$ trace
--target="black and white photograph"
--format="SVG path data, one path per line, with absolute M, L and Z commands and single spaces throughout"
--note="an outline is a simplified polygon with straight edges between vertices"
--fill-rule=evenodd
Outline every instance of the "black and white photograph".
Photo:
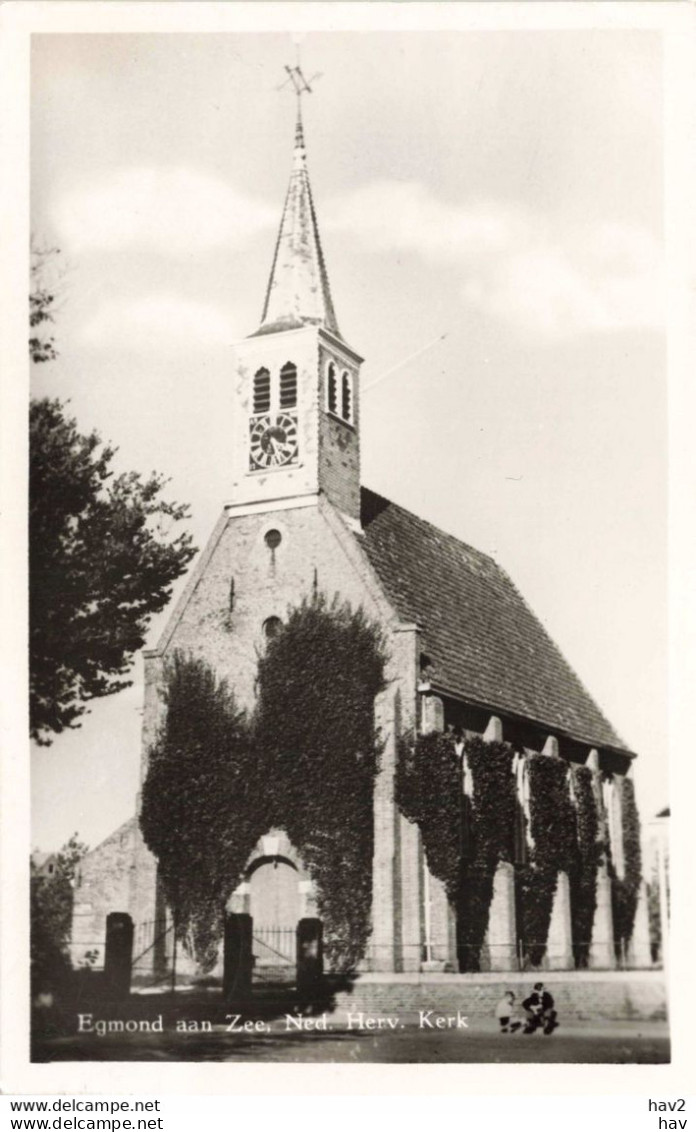
M 31 740 L 31 834 L 21 853 L 29 871 L 30 1059 L 34 1065 L 101 1062 L 665 1065 L 670 1062 L 668 975 L 671 908 L 668 755 L 668 395 L 665 285 L 664 44 L 660 29 L 638 26 L 415 26 L 396 6 L 380 26 L 292 24 L 215 32 L 88 31 L 31 35 L 29 298 L 29 728 Z

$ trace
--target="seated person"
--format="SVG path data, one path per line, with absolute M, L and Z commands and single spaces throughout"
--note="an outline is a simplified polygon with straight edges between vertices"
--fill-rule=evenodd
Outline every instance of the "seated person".
M 499 1021 L 500 1025 L 500 1032 L 504 1033 L 511 1032 L 515 1032 L 522 1027 L 522 1022 L 518 1016 L 515 1004 L 515 996 L 513 992 L 507 991 L 496 1005 L 495 1014 Z
M 544 1034 L 551 1034 L 558 1024 L 556 1012 L 552 995 L 544 989 L 543 983 L 539 982 L 534 985 L 533 993 L 524 1000 L 522 1004 L 527 1016 L 527 1021 L 523 1033 L 528 1034 L 539 1028 L 543 1029 Z

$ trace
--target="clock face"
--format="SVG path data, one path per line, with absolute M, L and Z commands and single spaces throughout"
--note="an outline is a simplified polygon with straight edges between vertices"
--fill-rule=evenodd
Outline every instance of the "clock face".
M 297 425 L 296 415 L 287 413 L 272 413 L 252 418 L 250 422 L 250 469 L 254 471 L 280 467 L 296 461 L 298 452 Z

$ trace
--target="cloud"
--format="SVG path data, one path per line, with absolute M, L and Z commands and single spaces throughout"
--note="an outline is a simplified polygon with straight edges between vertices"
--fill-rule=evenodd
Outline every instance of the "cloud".
M 626 229 L 607 231 L 601 227 L 588 233 L 585 240 L 570 238 L 561 243 L 529 237 L 522 248 L 510 247 L 504 255 L 473 266 L 462 286 L 462 297 L 469 305 L 512 323 L 519 329 L 555 339 L 585 332 L 661 326 L 660 277 L 659 249 L 644 234 Z M 617 259 L 607 254 L 612 240 L 620 242 L 623 254 Z
M 415 251 L 430 259 L 458 260 L 464 254 L 479 255 L 491 250 L 504 248 L 510 241 L 513 218 L 504 214 L 500 209 L 480 207 L 472 208 L 456 207 L 437 200 L 421 183 L 380 181 L 362 187 L 350 195 L 333 201 L 327 210 L 327 226 L 356 233 L 371 246 L 380 250 L 398 250 Z
M 182 167 L 122 167 L 109 174 L 61 191 L 55 203 L 53 219 L 59 236 L 66 246 L 77 252 L 93 249 L 114 251 L 133 246 L 150 249 L 177 258 L 185 258 L 215 247 L 240 245 L 257 232 L 277 223 L 277 209 L 233 191 L 226 183 L 210 175 Z
M 432 265 L 453 269 L 463 304 L 514 326 L 520 332 L 555 339 L 593 331 L 662 326 L 661 249 L 647 231 L 621 223 L 605 224 L 593 219 L 580 223 L 518 209 L 508 203 L 451 203 L 438 199 L 423 182 L 379 180 L 332 201 L 322 210 L 324 226 L 358 239 L 371 251 L 416 254 Z M 59 194 L 53 213 L 58 235 L 67 251 L 146 250 L 184 260 L 216 248 L 241 246 L 256 233 L 276 228 L 279 209 L 238 193 L 217 177 L 181 166 L 160 168 L 125 167 Z M 120 317 L 135 327 L 154 321 L 162 330 L 176 299 L 159 296 L 98 314 L 110 326 Z M 210 318 L 213 339 L 219 332 L 219 314 L 202 307 L 191 321 L 182 320 L 170 327 L 171 335 L 182 337 L 187 325 L 196 336 Z M 192 305 L 184 302 L 182 310 L 191 312 Z
M 636 227 L 617 223 L 573 223 L 517 210 L 506 204 L 453 205 L 438 200 L 420 183 L 380 181 L 363 187 L 350 196 L 335 200 L 327 211 L 330 227 L 348 232 L 373 249 L 390 252 L 409 251 L 431 263 L 453 266 L 460 276 L 460 293 L 464 304 L 511 324 L 524 333 L 551 338 L 561 338 L 585 332 L 662 326 L 661 248 L 650 234 Z
M 197 344 L 210 345 L 230 343 L 234 335 L 230 317 L 214 306 L 182 298 L 173 294 L 152 294 L 131 300 L 115 299 L 104 302 L 82 330 L 80 336 L 83 345 L 105 349 L 128 349 L 140 353 L 152 350 L 160 354 Z

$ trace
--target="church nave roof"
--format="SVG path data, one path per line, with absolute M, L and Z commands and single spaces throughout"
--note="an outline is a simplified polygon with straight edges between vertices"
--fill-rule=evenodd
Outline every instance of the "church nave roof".
M 492 558 L 366 488 L 362 489 L 362 534 L 357 536 L 393 605 L 404 620 L 418 623 L 422 629 L 422 646 L 432 663 L 432 683 L 439 689 L 466 700 L 534 721 L 551 730 L 588 743 L 623 751 L 628 750 L 503 569 Z

